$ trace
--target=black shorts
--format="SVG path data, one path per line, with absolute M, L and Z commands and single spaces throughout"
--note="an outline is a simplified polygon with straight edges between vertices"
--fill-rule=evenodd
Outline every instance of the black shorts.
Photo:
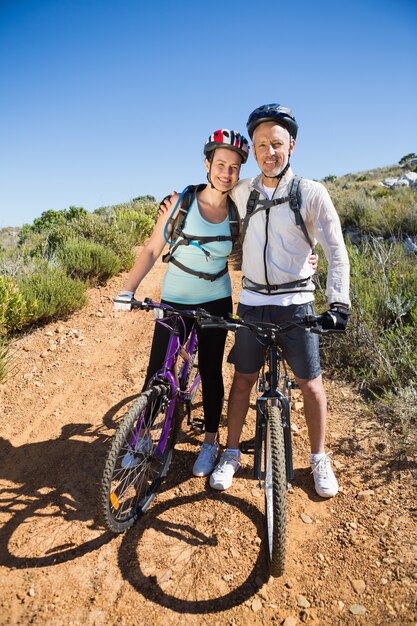
M 321 373 L 319 347 L 319 335 L 312 333 L 306 332 L 301 328 L 295 328 L 286 333 L 279 336 L 278 343 L 283 352 L 284 358 L 297 378 L 311 380 L 318 377 Z M 235 344 L 227 360 L 234 364 L 237 372 L 248 374 L 258 372 L 264 362 L 266 347 L 262 345 L 253 332 L 245 328 L 240 328 L 236 333 Z M 284 306 L 269 305 L 261 306 L 250 306 L 239 303 L 237 313 L 242 318 L 249 321 L 274 323 L 280 325 L 303 318 L 307 314 L 314 314 L 313 303 Z

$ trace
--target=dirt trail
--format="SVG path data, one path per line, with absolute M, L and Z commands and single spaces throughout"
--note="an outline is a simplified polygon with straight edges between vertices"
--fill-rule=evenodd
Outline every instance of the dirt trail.
M 103 288 L 90 290 L 88 307 L 66 320 L 52 323 L 15 342 L 14 354 L 15 372 L 0 389 L 0 481 L 1 485 L 0 540 L 0 624 L 96 625 L 167 624 L 215 625 L 306 624 L 318 625 L 377 624 L 416 624 L 415 529 L 412 518 L 415 506 L 411 467 L 399 465 L 393 455 L 389 434 L 368 414 L 367 409 L 351 388 L 326 379 L 330 415 L 328 440 L 341 485 L 341 494 L 327 502 L 315 495 L 308 467 L 308 444 L 301 403 L 296 397 L 294 417 L 294 452 L 295 480 L 289 494 L 288 566 L 284 577 L 269 580 L 265 574 L 263 544 L 263 497 L 251 475 L 252 457 L 243 457 L 243 468 L 228 493 L 213 493 L 206 479 L 190 475 L 200 438 L 183 427 L 167 482 L 144 519 L 126 535 L 112 538 L 97 525 L 95 502 L 98 482 L 108 441 L 126 405 L 142 386 L 152 330 L 151 317 L 145 313 L 114 313 L 111 298 L 124 283 L 120 275 Z M 157 298 L 163 267 L 159 262 L 146 279 L 141 294 Z M 246 436 L 252 436 L 253 410 L 246 425 Z M 230 385 L 232 369 L 225 363 L 226 387 Z M 237 296 L 239 272 L 232 274 Z M 225 443 L 225 426 L 223 421 L 220 442 Z

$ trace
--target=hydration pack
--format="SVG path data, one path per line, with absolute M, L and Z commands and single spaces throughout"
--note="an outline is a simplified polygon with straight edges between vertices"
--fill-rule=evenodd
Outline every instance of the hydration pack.
M 229 220 L 231 235 L 207 236 L 194 235 L 184 232 L 184 226 L 188 212 L 196 197 L 197 193 L 202 191 L 206 186 L 206 184 L 199 185 L 189 185 L 183 193 L 180 208 L 175 218 L 169 218 L 167 223 L 172 225 L 172 230 L 170 238 L 170 249 L 162 258 L 163 262 L 171 262 L 184 271 L 197 276 L 201 278 L 212 282 L 227 273 L 228 269 L 227 261 L 223 270 L 215 274 L 210 274 L 203 272 L 199 272 L 185 266 L 173 257 L 175 250 L 181 245 L 194 245 L 200 248 L 208 258 L 211 254 L 204 248 L 203 244 L 212 242 L 231 241 L 234 243 L 238 240 L 240 231 L 240 221 L 236 205 L 228 195 L 227 202 Z
M 294 213 L 296 225 L 300 227 L 313 252 L 314 252 L 314 246 L 312 240 L 309 235 L 300 211 L 302 201 L 300 185 L 302 177 L 298 176 L 294 176 L 289 183 L 289 191 L 287 196 L 270 200 L 260 200 L 260 192 L 255 189 L 252 190 L 247 201 L 246 214 L 243 220 L 241 237 L 242 245 L 247 230 L 250 218 L 263 209 L 266 213 L 264 262 L 265 270 L 266 284 L 262 284 L 256 283 L 245 277 L 242 278 L 243 287 L 258 292 L 265 292 L 269 295 L 288 293 L 292 292 L 298 287 L 297 291 L 314 291 L 311 278 L 302 279 L 278 285 L 270 284 L 268 280 L 268 273 L 265 258 L 265 252 L 268 241 L 268 228 L 269 212 L 271 207 L 283 204 L 289 202 L 290 208 Z
M 252 190 L 247 201 L 246 214 L 243 221 L 241 238 L 243 243 L 249 220 L 252 216 L 262 210 L 269 210 L 271 207 L 289 202 L 291 210 L 293 211 L 296 225 L 300 227 L 307 241 L 313 250 L 314 246 L 306 228 L 305 224 L 300 211 L 301 203 L 302 202 L 300 184 L 302 177 L 298 176 L 294 176 L 290 182 L 288 196 L 270 200 L 259 200 L 260 192 L 255 189 Z

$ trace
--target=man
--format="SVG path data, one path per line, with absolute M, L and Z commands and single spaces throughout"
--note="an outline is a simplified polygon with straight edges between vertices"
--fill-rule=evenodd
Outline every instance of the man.
M 277 104 L 269 104 L 255 109 L 248 118 L 247 129 L 253 142 L 252 151 L 262 173 L 257 178 L 242 180 L 231 193 L 243 220 L 244 233 L 242 262 L 243 282 L 237 313 L 248 320 L 273 322 L 280 324 L 313 311 L 314 287 L 311 280 L 312 268 L 308 260 L 313 245 L 317 242 L 321 244 L 328 262 L 326 295 L 331 309 L 324 315 L 323 328 L 344 330 L 349 316 L 349 262 L 342 234 L 339 218 L 327 191 L 322 184 L 311 180 L 301 179 L 299 190 L 301 199 L 301 219 L 291 210 L 288 195 L 293 175 L 290 165 L 290 158 L 295 146 L 298 126 L 291 109 Z M 316 491 L 321 497 L 331 497 L 337 494 L 338 486 L 325 445 L 327 403 L 320 370 L 319 336 L 296 329 L 283 338 L 282 349 L 303 395 L 304 408 L 311 448 L 310 460 Z M 228 405 L 228 433 L 227 448 L 210 477 L 210 486 L 223 491 L 231 486 L 234 474 L 240 466 L 239 440 L 249 405 L 250 394 L 264 359 L 265 349 L 248 329 L 238 329 L 231 359 L 236 367 Z M 249 196 L 254 189 L 260 193 L 250 216 L 245 219 Z M 259 201 L 286 198 L 283 203 L 271 206 L 259 205 Z

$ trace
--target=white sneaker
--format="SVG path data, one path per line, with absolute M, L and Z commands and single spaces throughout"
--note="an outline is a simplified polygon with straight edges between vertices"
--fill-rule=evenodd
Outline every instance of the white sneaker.
M 240 468 L 241 464 L 238 456 L 225 450 L 222 455 L 220 460 L 210 477 L 210 486 L 215 489 L 220 490 L 226 490 L 232 485 L 233 477 L 237 470 Z
M 315 489 L 318 495 L 325 498 L 329 498 L 335 496 L 338 491 L 338 483 L 331 465 L 330 454 L 323 453 L 323 455 L 316 460 L 311 462 L 311 467 L 315 485 Z
M 124 456 L 121 462 L 121 467 L 124 469 L 130 469 L 136 466 L 140 463 L 144 456 L 147 456 L 151 451 L 153 447 L 153 440 L 148 436 L 143 437 L 138 437 L 134 449 L 130 449 Z
M 194 475 L 200 477 L 209 475 L 213 470 L 216 464 L 219 448 L 218 443 L 212 444 L 203 443 L 200 450 L 199 454 L 195 462 L 192 470 Z

